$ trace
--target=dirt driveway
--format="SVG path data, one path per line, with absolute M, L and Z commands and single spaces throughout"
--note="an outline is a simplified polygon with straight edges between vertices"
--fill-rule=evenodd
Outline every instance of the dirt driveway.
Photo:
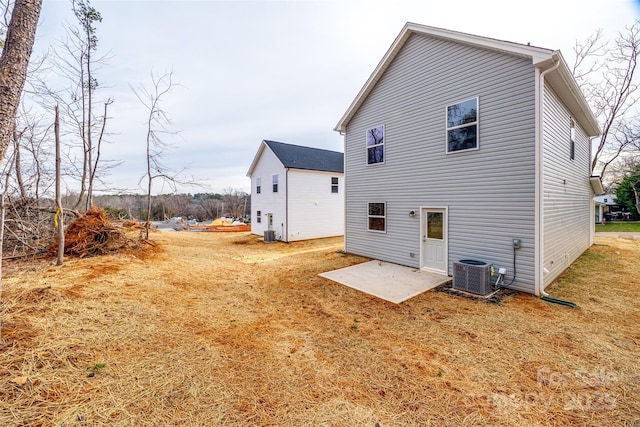
M 500 305 L 480 303 L 437 292 L 428 292 L 397 306 L 319 277 L 318 273 L 362 262 L 363 258 L 341 254 L 342 238 L 286 243 L 265 244 L 247 233 L 156 233 L 156 248 L 87 259 L 68 260 L 62 267 L 40 264 L 7 266 L 3 284 L 0 353 L 0 425 L 112 425 L 123 426 L 190 425 L 393 426 L 424 425 L 631 425 L 639 420 L 640 373 L 637 362 L 640 320 L 636 306 L 640 293 L 640 273 L 637 268 L 640 241 L 602 238 L 552 289 L 552 296 L 577 302 L 577 310 L 550 304 L 523 293 L 508 298 Z

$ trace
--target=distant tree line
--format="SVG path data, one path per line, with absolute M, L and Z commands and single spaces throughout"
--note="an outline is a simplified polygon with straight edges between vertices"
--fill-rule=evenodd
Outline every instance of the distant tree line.
M 222 217 L 242 219 L 248 219 L 251 211 L 251 196 L 243 191 L 227 189 L 222 193 L 170 194 L 152 196 L 153 201 L 150 218 L 154 221 L 161 221 L 176 217 L 181 217 L 185 219 L 194 219 L 200 222 Z M 95 195 L 93 201 L 96 206 L 103 208 L 110 218 L 114 220 L 134 220 L 147 221 L 147 195 L 139 194 L 124 194 L 122 195 Z M 70 195 L 71 200 L 76 195 Z

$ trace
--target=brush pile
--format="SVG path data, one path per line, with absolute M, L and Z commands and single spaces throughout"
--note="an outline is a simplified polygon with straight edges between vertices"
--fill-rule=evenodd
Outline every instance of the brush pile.
M 107 218 L 104 210 L 93 207 L 83 215 L 74 220 L 67 228 L 65 232 L 64 251 L 65 255 L 73 256 L 81 258 L 91 256 L 101 255 L 123 249 L 135 246 L 135 241 L 127 237 L 122 229 L 113 225 Z M 50 248 L 49 253 L 56 254 L 58 247 L 58 243 L 56 240 Z

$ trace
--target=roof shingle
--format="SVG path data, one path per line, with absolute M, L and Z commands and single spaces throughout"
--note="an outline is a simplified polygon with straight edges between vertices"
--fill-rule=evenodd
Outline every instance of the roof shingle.
M 339 152 L 295 145 L 274 141 L 265 140 L 264 143 L 269 147 L 282 163 L 285 168 L 324 171 L 342 173 L 344 172 L 344 154 Z

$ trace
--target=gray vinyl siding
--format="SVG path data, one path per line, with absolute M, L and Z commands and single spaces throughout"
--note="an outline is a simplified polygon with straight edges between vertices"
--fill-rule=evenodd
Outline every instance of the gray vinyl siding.
M 577 122 L 575 123 L 576 137 L 574 160 L 570 160 L 570 126 L 571 116 L 552 89 L 545 87 L 544 115 L 545 119 L 543 132 L 544 146 L 543 154 L 544 174 L 544 256 L 543 265 L 549 272 L 544 274 L 544 286 L 548 285 L 590 246 L 591 215 L 590 211 L 592 192 L 589 181 L 590 171 L 590 141 Z
M 482 260 L 507 269 L 507 284 L 511 281 L 513 270 L 512 238 L 522 239 L 522 248 L 517 251 L 517 278 L 512 287 L 534 293 L 535 129 L 535 72 L 531 60 L 430 37 L 412 35 L 347 126 L 345 141 L 346 187 L 346 228 L 345 245 L 348 252 L 413 267 L 420 267 L 420 216 L 409 218 L 409 212 L 423 206 L 448 207 L 448 274 L 452 273 L 452 262 L 465 258 Z M 479 96 L 479 150 L 446 154 L 445 106 Z M 385 164 L 366 165 L 365 131 L 379 125 L 385 125 Z M 367 231 L 367 202 L 387 202 L 387 230 L 384 234 Z

